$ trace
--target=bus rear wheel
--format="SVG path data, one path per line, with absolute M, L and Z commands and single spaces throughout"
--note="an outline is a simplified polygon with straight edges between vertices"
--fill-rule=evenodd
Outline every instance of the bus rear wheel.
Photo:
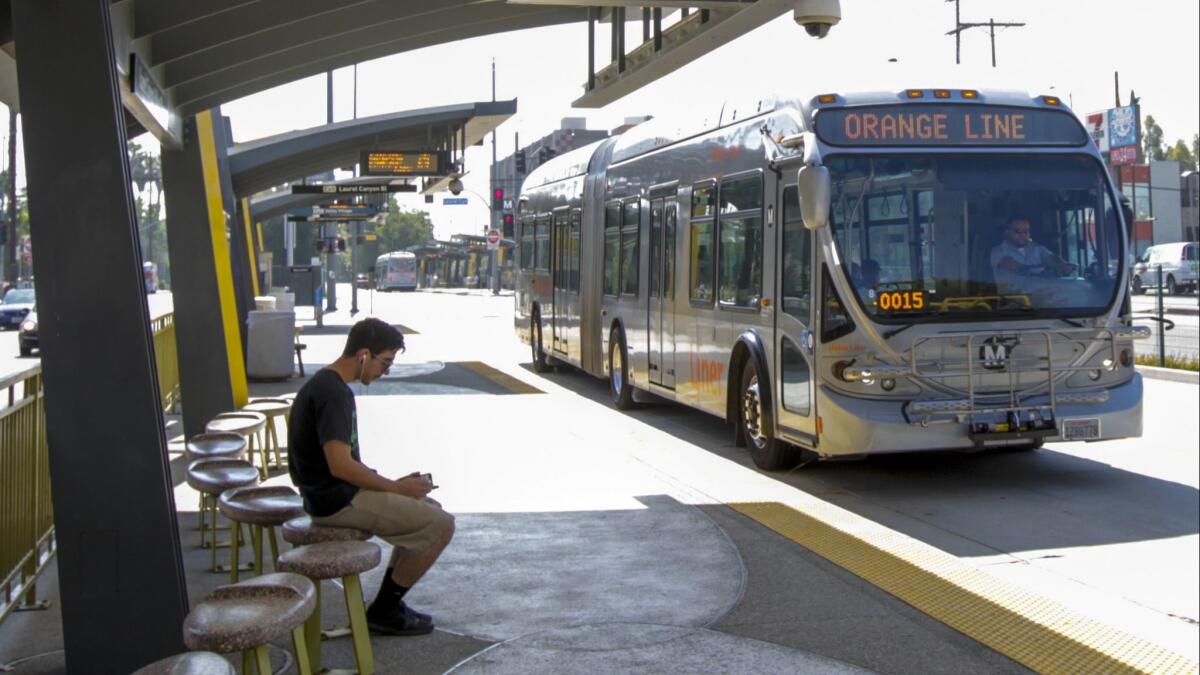
M 616 408 L 623 410 L 628 410 L 634 408 L 633 389 L 628 377 L 628 367 L 627 352 L 623 332 L 618 329 L 613 331 L 609 342 L 610 346 L 609 363 L 609 383 L 610 395 Z
M 739 423 L 752 459 L 758 468 L 770 471 L 790 469 L 798 464 L 800 460 L 799 450 L 789 444 L 773 437 L 770 411 L 764 406 L 761 387 L 769 386 L 765 381 L 760 381 L 756 363 L 751 359 L 746 364 L 742 372 Z

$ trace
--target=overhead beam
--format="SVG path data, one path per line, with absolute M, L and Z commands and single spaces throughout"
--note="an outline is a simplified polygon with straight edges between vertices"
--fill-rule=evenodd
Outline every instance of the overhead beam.
M 661 32 L 661 49 L 656 50 L 654 39 L 644 42 L 620 59 L 623 63 L 614 62 L 594 75 L 594 86 L 589 89 L 592 77 L 584 85 L 585 94 L 573 102 L 574 107 L 599 108 L 623 97 L 645 86 L 789 11 L 793 8 L 794 0 L 757 0 L 752 3 L 731 3 L 736 6 L 707 10 L 690 14 Z
M 464 26 L 452 25 L 416 36 L 397 36 L 395 27 L 390 31 L 375 27 L 357 35 L 318 40 L 240 64 L 174 88 L 175 98 L 182 114 L 188 114 L 305 77 L 390 55 L 454 41 L 515 30 L 582 21 L 586 16 L 586 9 L 567 8 L 547 10 L 535 15 L 513 16 Z M 348 43 L 363 45 L 357 48 L 347 47 Z

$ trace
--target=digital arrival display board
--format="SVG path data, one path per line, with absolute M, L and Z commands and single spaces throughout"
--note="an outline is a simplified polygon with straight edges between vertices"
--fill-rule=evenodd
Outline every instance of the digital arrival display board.
M 847 146 L 1082 146 L 1091 141 L 1078 120 L 1067 111 L 1003 106 L 910 104 L 821 109 L 815 115 L 815 129 L 819 138 L 830 145 Z
M 395 151 L 362 151 L 361 156 L 360 167 L 362 175 L 373 176 L 444 176 L 450 174 L 450 168 L 447 153 L 440 151 L 416 150 L 399 150 Z

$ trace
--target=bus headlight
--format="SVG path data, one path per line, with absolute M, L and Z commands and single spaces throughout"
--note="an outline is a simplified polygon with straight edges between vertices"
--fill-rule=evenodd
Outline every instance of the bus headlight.
M 880 381 L 880 385 L 883 390 L 889 392 L 893 391 L 896 385 L 896 381 L 891 378 L 885 378 Z
M 1093 369 L 1088 371 L 1088 376 L 1092 381 L 1096 381 L 1100 379 L 1102 374 L 1101 369 Z
M 1105 358 L 1102 362 L 1102 366 L 1104 370 L 1111 371 L 1115 370 L 1115 365 L 1112 359 Z

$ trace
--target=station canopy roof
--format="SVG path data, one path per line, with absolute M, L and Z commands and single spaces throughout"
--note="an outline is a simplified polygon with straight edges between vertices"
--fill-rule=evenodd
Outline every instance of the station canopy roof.
M 228 151 L 230 172 L 235 194 L 239 196 L 252 195 L 275 186 L 339 168 L 351 167 L 359 162 L 361 150 L 405 150 L 434 147 L 451 147 L 459 151 L 477 143 L 516 112 L 516 100 L 457 104 L 407 111 L 345 121 L 304 130 L 293 131 L 232 146 Z
M 790 10 L 795 0 L 611 0 L 601 8 L 586 0 L 113 0 L 111 7 L 115 57 L 131 137 L 148 129 L 166 145 L 177 145 L 183 118 L 270 88 L 346 66 L 430 46 L 503 32 L 565 24 L 609 21 L 618 9 L 628 22 L 650 21 L 638 8 L 657 7 L 665 16 L 678 10 L 674 23 L 667 22 L 659 38 L 625 49 L 623 63 L 596 64 L 595 77 L 575 106 L 597 107 L 645 85 Z M 15 64 L 19 51 L 14 42 L 9 0 L 0 0 L 0 101 L 19 111 Z M 154 90 L 160 91 L 171 116 L 161 125 L 131 92 L 132 60 L 142 63 Z M 63 49 L 70 48 L 71 35 L 62 35 Z M 598 43 L 609 32 L 597 33 Z M 581 84 L 590 79 L 581 71 Z

